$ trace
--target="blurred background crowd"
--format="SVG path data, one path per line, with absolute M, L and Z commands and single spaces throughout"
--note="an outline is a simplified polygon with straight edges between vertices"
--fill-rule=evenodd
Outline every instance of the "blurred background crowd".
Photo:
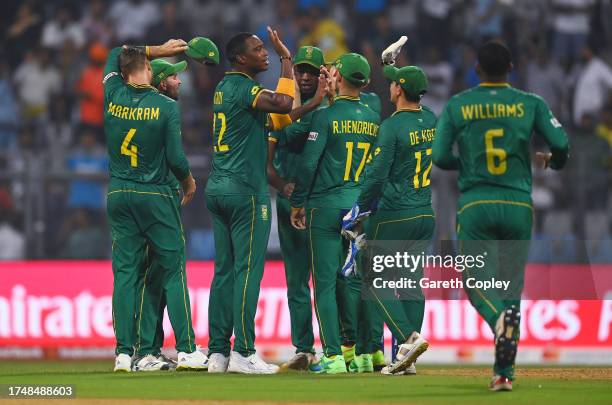
M 89 0 L 4 0 L 0 23 L 0 259 L 100 259 L 110 257 L 109 233 L 105 220 L 107 161 L 104 138 L 102 73 L 108 50 L 123 43 L 158 45 L 171 38 L 211 37 L 222 51 L 228 38 L 240 31 L 251 31 L 267 42 L 266 24 L 276 27 L 291 51 L 302 45 L 318 45 L 329 62 L 349 50 L 365 54 L 374 70 L 368 90 L 379 94 L 383 102 L 383 119 L 391 113 L 387 84 L 381 75 L 379 57 L 382 50 L 404 33 L 410 38 L 397 64 L 418 64 L 428 73 L 430 88 L 422 103 L 439 113 L 451 95 L 479 83 L 474 70 L 476 46 L 489 38 L 502 38 L 512 49 L 515 68 L 510 78 L 513 86 L 542 95 L 569 133 L 572 153 L 568 169 L 559 173 L 534 168 L 535 239 L 568 240 L 609 240 L 612 220 L 612 67 L 612 0 L 356 0 L 336 1 L 314 0 Z M 214 256 L 211 226 L 204 205 L 204 187 L 211 157 L 212 94 L 228 65 L 211 68 L 189 62 L 189 69 L 180 75 L 184 146 L 200 189 L 194 201 L 182 213 L 190 259 L 208 259 Z M 437 239 L 453 239 L 457 190 L 455 174 L 433 170 L 432 181 L 437 217 Z M 279 62 L 270 47 L 271 69 L 258 77 L 264 86 L 274 88 L 278 76 Z M 275 223 L 269 247 L 270 258 L 279 254 Z M 574 259 L 571 250 L 561 249 L 568 262 Z M 536 138 L 534 151 L 544 145 Z M 612 251 L 609 245 L 602 254 Z

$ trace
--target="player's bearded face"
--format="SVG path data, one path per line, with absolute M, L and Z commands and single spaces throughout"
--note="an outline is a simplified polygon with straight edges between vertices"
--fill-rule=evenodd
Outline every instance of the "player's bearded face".
M 294 74 L 298 84 L 300 92 L 304 95 L 312 96 L 316 92 L 318 84 L 318 77 L 319 71 L 311 65 L 301 64 L 294 67 Z
M 257 72 L 265 71 L 268 69 L 269 65 L 268 53 L 264 46 L 264 43 L 256 36 L 252 36 L 246 40 L 246 44 L 245 46 L 246 50 L 244 54 L 245 60 L 245 65 L 251 70 Z
M 181 83 L 180 79 L 179 79 L 177 74 L 174 74 L 165 79 L 162 83 L 161 88 L 162 92 L 167 96 L 177 101 L 179 97 L 179 90 Z

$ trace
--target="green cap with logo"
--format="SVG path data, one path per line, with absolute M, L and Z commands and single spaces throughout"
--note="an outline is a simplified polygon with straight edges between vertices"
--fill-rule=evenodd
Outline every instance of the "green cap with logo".
M 399 68 L 389 65 L 385 65 L 383 72 L 385 78 L 398 84 L 406 93 L 408 95 L 415 98 L 420 96 L 428 90 L 428 81 L 426 75 L 422 69 L 416 66 L 407 66 Z
M 354 85 L 359 86 L 363 86 L 367 84 L 370 78 L 371 68 L 365 57 L 356 53 L 348 53 L 339 57 L 334 64 L 341 75 L 344 78 Z
M 209 65 L 215 65 L 219 64 L 219 51 L 216 45 L 209 39 L 205 37 L 196 37 L 188 42 L 188 48 L 185 52 L 188 56 L 194 59 L 199 62 Z
M 301 46 L 298 50 L 294 58 L 293 64 L 295 65 L 306 64 L 314 67 L 317 69 L 319 69 L 321 65 L 325 65 L 323 53 L 320 48 L 312 46 Z
M 172 75 L 181 72 L 185 70 L 187 66 L 187 61 L 181 61 L 175 64 L 173 64 L 163 59 L 156 59 L 151 62 L 151 67 L 153 74 L 152 81 L 152 85 L 155 87 L 159 86 L 160 82 Z

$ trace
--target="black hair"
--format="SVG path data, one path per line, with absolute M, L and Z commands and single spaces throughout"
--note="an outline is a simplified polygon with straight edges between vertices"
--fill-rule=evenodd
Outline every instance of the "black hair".
M 242 32 L 235 35 L 227 42 L 226 49 L 226 56 L 229 61 L 232 65 L 236 63 L 236 58 L 239 54 L 243 54 L 246 50 L 246 40 L 254 35 L 248 32 Z
M 120 70 L 123 76 L 126 80 L 129 75 L 142 69 L 146 63 L 147 57 L 144 48 L 140 47 L 129 46 L 122 49 L 119 55 L 119 62 Z
M 497 41 L 490 41 L 479 47 L 477 54 L 478 63 L 484 73 L 493 76 L 499 76 L 504 75 L 508 72 L 512 59 L 510 50 L 504 43 Z

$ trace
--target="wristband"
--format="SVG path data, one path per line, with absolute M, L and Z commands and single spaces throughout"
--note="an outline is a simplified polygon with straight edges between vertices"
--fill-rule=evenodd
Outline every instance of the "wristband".
M 291 56 L 280 56 L 280 58 L 281 64 L 284 59 L 291 61 Z

